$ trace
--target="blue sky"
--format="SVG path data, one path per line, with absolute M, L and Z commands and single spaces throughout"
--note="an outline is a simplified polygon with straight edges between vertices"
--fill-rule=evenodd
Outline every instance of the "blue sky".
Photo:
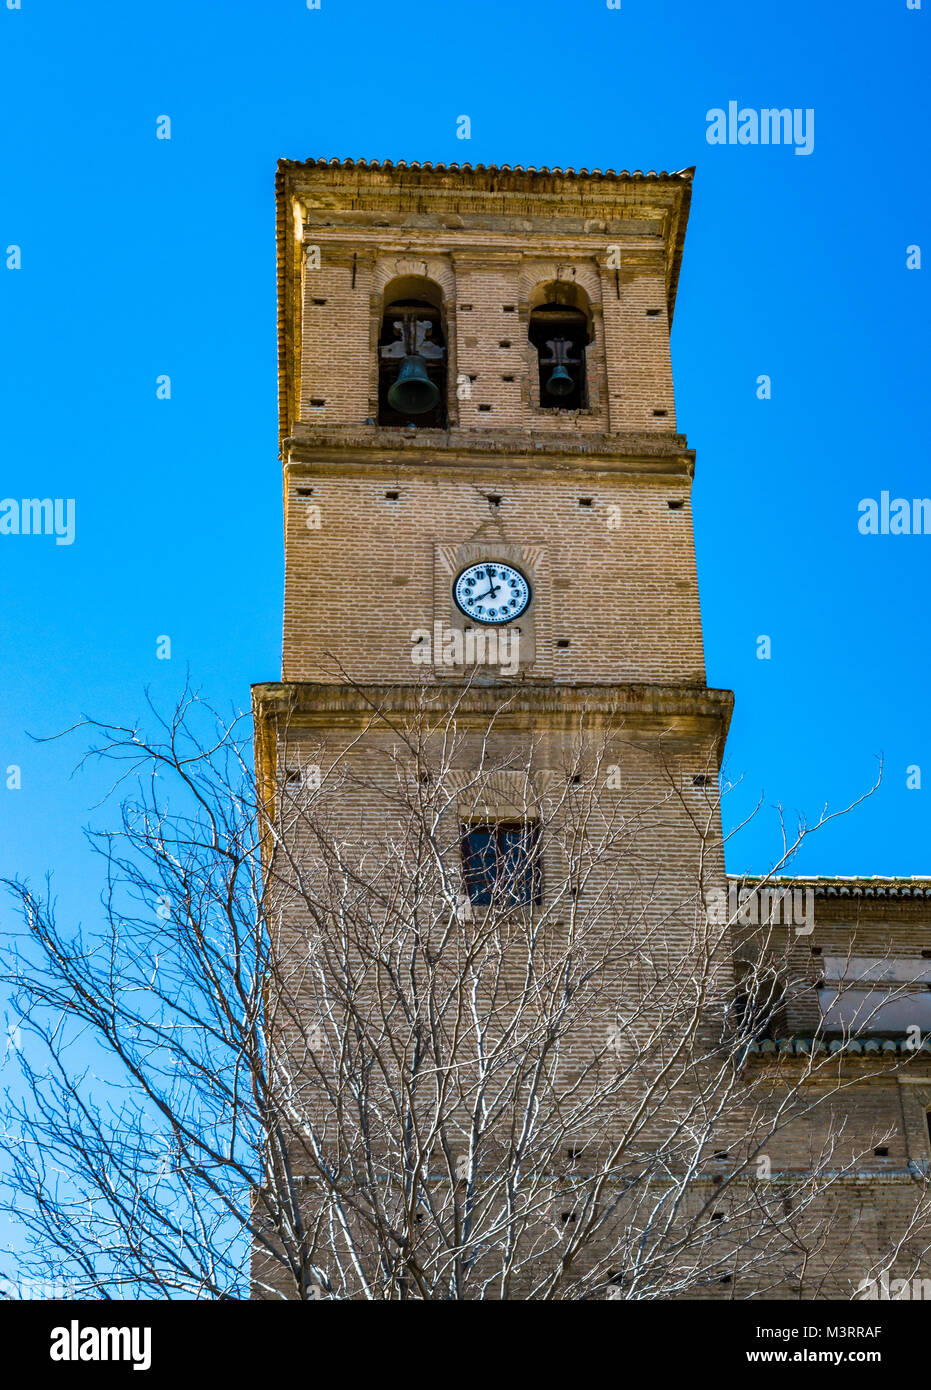
M 0 788 L 0 873 L 54 870 L 63 904 L 88 918 L 98 890 L 81 832 L 100 789 L 93 777 L 69 778 L 80 746 L 30 743 L 88 712 L 128 720 L 142 707 L 144 689 L 169 702 L 187 669 L 216 703 L 247 707 L 250 683 L 280 674 L 282 571 L 280 466 L 276 457 L 274 175 L 277 158 L 316 155 L 650 169 L 698 165 L 673 337 L 679 424 L 698 453 L 694 508 L 709 682 L 737 693 L 727 767 L 744 780 L 729 817 L 762 796 L 811 817 L 862 792 L 885 755 L 885 785 L 869 805 L 816 838 L 795 867 L 806 872 L 930 874 L 931 731 L 926 717 L 928 536 L 861 536 L 856 528 L 860 498 L 929 495 L 926 421 L 928 270 L 907 270 L 906 247 L 927 242 L 928 14 L 895 0 L 833 5 L 625 0 L 619 12 L 596 0 L 527 3 L 326 0 L 313 12 L 301 0 L 99 3 L 0 0 L 0 248 L 22 247 L 22 269 L 0 268 L 0 496 L 75 498 L 75 543 L 0 535 L 0 768 L 22 766 L 21 789 Z M 808 157 L 783 147 L 708 145 L 706 112 L 734 100 L 742 106 L 813 108 L 816 145 Z M 778 853 L 778 820 L 768 811 L 729 848 L 729 869 L 761 869 Z M 156 377 L 171 375 L 172 400 L 156 400 Z M 155 140 L 157 117 L 171 116 L 172 140 Z M 905 788 L 910 765 L 920 765 L 926 789 Z M 772 376 L 772 400 L 756 399 L 759 375 Z M 458 115 L 470 115 L 472 139 L 456 140 Z M 160 635 L 172 638 L 172 660 L 155 659 Z M 771 637 L 772 659 L 756 659 L 759 635 Z

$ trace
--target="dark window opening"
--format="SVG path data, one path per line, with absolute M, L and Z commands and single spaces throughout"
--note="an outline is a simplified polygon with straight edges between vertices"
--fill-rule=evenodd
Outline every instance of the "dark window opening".
M 476 905 L 502 908 L 540 902 L 542 886 L 539 859 L 539 825 L 531 822 L 502 822 L 492 824 L 472 825 L 465 828 L 462 837 L 463 868 L 466 888 L 471 902 Z
M 387 304 L 384 311 L 378 349 L 379 376 L 378 391 L 378 424 L 389 426 L 446 427 L 446 352 L 440 307 L 424 299 L 406 295 Z
M 552 301 L 541 305 L 531 312 L 528 336 L 537 353 L 538 362 L 540 407 L 549 409 L 580 409 L 588 405 L 585 353 L 590 340 L 587 315 L 581 310 L 570 305 Z

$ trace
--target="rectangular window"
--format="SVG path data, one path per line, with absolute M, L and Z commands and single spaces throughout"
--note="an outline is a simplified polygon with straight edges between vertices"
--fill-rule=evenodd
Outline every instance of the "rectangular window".
M 463 827 L 462 842 L 463 868 L 467 891 L 472 904 L 505 908 L 521 904 L 538 903 L 541 899 L 541 879 L 539 859 L 539 825 L 533 822 L 498 822 L 489 824 L 474 824 Z

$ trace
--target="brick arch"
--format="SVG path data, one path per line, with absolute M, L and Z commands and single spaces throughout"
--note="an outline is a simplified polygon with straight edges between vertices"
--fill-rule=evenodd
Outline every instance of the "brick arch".
M 373 279 L 373 292 L 383 298 L 390 286 L 392 299 L 399 293 L 427 299 L 441 308 L 444 303 L 451 303 L 455 297 L 455 279 L 451 264 L 438 258 L 423 258 L 388 256 L 381 256 L 377 259 Z M 430 294 L 422 291 L 431 288 Z
M 568 263 L 562 261 L 531 261 L 522 265 L 519 277 L 520 299 L 532 308 L 547 300 L 538 296 L 547 290 L 558 286 L 561 292 L 574 293 L 586 301 L 573 306 L 590 310 L 593 306 L 601 304 L 601 277 L 597 265 L 591 260 L 580 261 L 571 266 L 575 273 L 571 278 L 560 278 L 558 271 Z
M 606 387 L 606 370 L 600 332 L 600 298 L 594 298 L 585 282 L 590 277 L 583 274 L 564 278 L 555 273 L 564 263 L 553 262 L 551 266 L 538 263 L 535 267 L 536 275 L 531 283 L 521 286 L 521 321 L 525 337 L 524 358 L 531 409 L 542 408 L 542 382 L 537 354 L 541 351 L 539 340 L 533 337 L 535 311 L 543 306 L 562 305 L 580 315 L 584 325 L 584 347 L 580 344 L 585 376 L 585 384 L 581 407 L 588 413 L 599 407 Z M 547 275 L 540 272 L 551 269 L 555 272 Z M 584 272 L 584 267 L 580 265 L 574 269 Z M 574 403 L 571 409 L 581 408 Z
M 437 417 L 434 411 L 426 423 L 432 427 L 441 427 L 453 417 L 455 394 L 455 354 L 452 346 L 454 332 L 451 320 L 455 300 L 450 298 L 450 287 L 453 283 L 452 272 L 438 260 L 408 256 L 381 256 L 376 264 L 371 297 L 372 343 L 371 395 L 378 402 L 376 419 L 381 423 L 398 424 L 385 399 L 387 376 L 380 371 L 380 352 L 389 350 L 379 346 L 391 306 L 401 301 L 419 301 L 430 305 L 437 312 L 445 360 L 435 383 L 440 389 L 444 409 Z M 440 338 L 435 336 L 434 341 L 440 346 Z

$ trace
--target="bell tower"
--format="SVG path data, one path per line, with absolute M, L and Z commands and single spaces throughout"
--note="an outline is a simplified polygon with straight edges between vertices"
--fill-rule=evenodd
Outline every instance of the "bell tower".
M 332 911 L 305 881 L 345 856 L 321 854 L 319 826 L 305 829 L 329 787 L 324 835 L 346 836 L 376 873 L 399 862 L 394 845 L 413 788 L 438 783 L 424 763 L 404 764 L 407 727 L 429 709 L 445 761 L 440 860 L 404 884 L 422 906 L 396 914 L 393 940 L 432 914 L 444 950 L 425 965 L 432 980 L 478 922 L 493 934 L 518 911 L 537 935 L 496 937 L 510 990 L 521 973 L 508 954 L 530 940 L 576 961 L 575 935 L 583 914 L 600 984 L 553 1067 L 553 1087 L 605 1096 L 602 1054 L 623 1013 L 671 1030 L 683 994 L 677 964 L 696 956 L 703 893 L 726 888 L 716 793 L 733 696 L 706 685 L 690 500 L 695 456 L 677 429 L 669 341 L 694 171 L 661 174 L 315 160 L 280 163 L 277 180 L 280 443 L 284 485 L 285 589 L 282 679 L 253 687 L 258 772 L 269 806 L 285 807 L 272 838 L 284 847 L 297 907 L 279 912 L 281 940 L 306 962 L 310 932 L 364 894 L 367 870 L 340 888 Z M 320 999 L 300 1007 L 295 1025 L 327 1038 L 338 1010 Z M 358 908 L 367 942 L 380 940 L 379 905 Z M 469 985 L 453 959 L 438 1009 Z M 385 1131 L 386 1172 L 405 1164 L 403 1143 Z M 618 959 L 602 930 L 631 946 L 624 981 L 616 980 Z M 618 1121 L 610 1100 L 603 1138 Z M 449 1124 L 464 1134 L 458 1100 Z M 596 1037 L 594 1060 L 579 1060 Z
M 508 654 L 516 637 L 516 659 L 498 663 L 497 680 L 675 689 L 683 701 L 707 700 L 689 498 L 695 458 L 676 428 L 669 340 L 693 173 L 605 173 L 309 160 L 280 163 L 278 177 L 280 436 L 284 473 L 286 560 L 283 680 L 302 684 L 340 679 L 393 684 L 463 674 L 436 649 L 436 633 L 496 633 Z M 521 592 L 481 572 L 484 562 L 506 564 Z

